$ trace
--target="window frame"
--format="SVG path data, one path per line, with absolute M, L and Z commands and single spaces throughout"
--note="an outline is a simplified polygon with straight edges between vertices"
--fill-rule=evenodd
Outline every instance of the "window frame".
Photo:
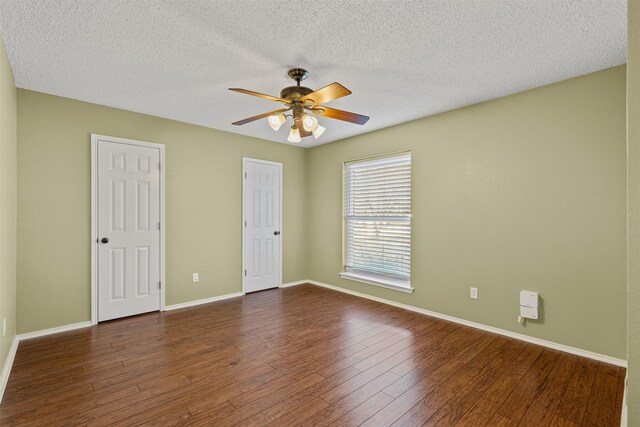
M 407 293 L 413 293 L 414 289 L 411 285 L 411 261 L 409 264 L 409 277 L 407 281 L 380 273 L 365 272 L 361 270 L 351 271 L 347 271 L 347 260 L 348 236 L 347 229 L 348 225 L 347 204 L 348 192 L 347 183 L 349 166 L 358 163 L 364 163 L 378 160 L 391 159 L 395 157 L 409 156 L 411 170 L 413 167 L 413 160 L 411 151 L 403 151 L 365 158 L 356 159 L 343 162 L 342 187 L 342 271 L 338 273 L 340 277 L 344 279 L 381 287 Z M 411 250 L 412 242 L 412 224 L 413 220 L 410 213 L 409 220 L 409 250 Z M 413 197 L 413 181 L 411 178 L 410 183 L 410 188 L 411 200 Z

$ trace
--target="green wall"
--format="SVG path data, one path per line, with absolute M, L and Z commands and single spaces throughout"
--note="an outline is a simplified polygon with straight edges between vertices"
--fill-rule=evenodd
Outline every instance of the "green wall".
M 626 254 L 625 65 L 499 99 L 411 122 L 309 150 L 307 191 L 311 195 L 308 213 L 309 278 L 329 284 L 614 357 L 626 359 Z M 411 149 L 413 162 L 412 273 L 413 295 L 338 278 L 342 263 L 341 206 L 343 161 Z M 529 321 L 524 327 L 516 322 L 521 289 L 538 290 L 543 300 L 544 313 L 540 321 Z M 479 287 L 479 300 L 469 299 L 469 286 Z
M 628 295 L 627 299 L 628 325 L 627 343 L 628 347 L 627 398 L 628 404 L 628 426 L 640 426 L 640 119 L 640 1 L 628 1 L 628 64 L 627 87 L 628 179 Z
M 0 373 L 3 368 L 12 342 L 16 333 L 16 191 L 17 187 L 16 178 L 16 89 L 12 73 L 2 41 L 0 39 Z M 7 334 L 2 337 L 2 323 L 5 318 L 7 322 Z
M 283 163 L 283 282 L 307 278 L 306 239 L 306 153 L 303 149 L 164 119 L 24 90 L 18 90 L 18 293 L 17 297 L 18 331 L 22 333 L 90 320 L 90 134 L 94 133 L 166 144 L 166 304 L 174 304 L 241 291 L 241 157 L 247 156 Z M 199 272 L 200 282 L 192 283 L 191 272 Z
M 154 117 L 23 90 L 18 90 L 18 332 L 29 332 L 90 319 L 90 132 L 166 144 L 167 212 L 167 305 L 236 292 L 241 290 L 241 156 L 284 162 L 284 283 L 308 278 L 435 311 L 615 357 L 626 359 L 626 255 L 625 66 L 621 66 L 503 98 L 307 150 Z M 411 149 L 413 156 L 413 295 L 406 294 L 341 279 L 341 182 L 343 161 Z M 544 318 L 521 325 L 516 322 L 520 289 L 538 290 L 543 298 Z M 469 286 L 479 287 L 479 300 L 468 298 Z M 200 272 L 198 284 L 191 283 L 191 272 Z

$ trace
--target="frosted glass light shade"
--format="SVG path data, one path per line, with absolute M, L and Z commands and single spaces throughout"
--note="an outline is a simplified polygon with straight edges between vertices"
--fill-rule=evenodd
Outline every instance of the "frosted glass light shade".
M 317 139 L 323 134 L 326 129 L 326 128 L 320 125 L 317 125 L 315 129 L 313 131 L 313 135 L 315 139 Z
M 269 116 L 268 121 L 268 122 L 270 126 L 274 131 L 278 131 L 279 129 L 286 120 L 284 114 L 279 114 L 281 115 L 277 115 Z
M 292 126 L 290 133 L 287 139 L 289 142 L 294 143 L 300 143 L 301 141 L 300 133 L 298 128 L 294 126 Z
M 318 122 L 316 118 L 311 116 L 305 113 L 302 117 L 303 127 L 305 131 L 311 132 L 315 130 L 318 125 Z

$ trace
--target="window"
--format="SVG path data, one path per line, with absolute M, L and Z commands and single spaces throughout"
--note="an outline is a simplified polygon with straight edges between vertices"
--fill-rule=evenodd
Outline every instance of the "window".
M 411 153 L 387 157 L 346 163 L 344 170 L 344 192 L 345 272 L 340 273 L 341 277 L 408 292 L 412 291 L 410 284 L 411 212 Z

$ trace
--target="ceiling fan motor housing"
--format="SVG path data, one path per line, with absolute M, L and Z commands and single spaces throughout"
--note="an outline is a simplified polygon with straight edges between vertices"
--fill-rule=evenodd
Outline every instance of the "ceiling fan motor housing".
M 313 90 L 309 88 L 302 86 L 290 86 L 283 89 L 280 94 L 280 97 L 289 101 L 294 101 L 300 99 L 300 98 L 313 92 Z
M 306 87 L 300 86 L 300 82 L 308 77 L 309 73 L 305 69 L 299 68 L 294 68 L 288 71 L 289 77 L 296 81 L 297 85 L 284 88 L 281 92 L 281 98 L 291 102 L 299 100 L 300 98 L 313 92 L 313 90 Z

